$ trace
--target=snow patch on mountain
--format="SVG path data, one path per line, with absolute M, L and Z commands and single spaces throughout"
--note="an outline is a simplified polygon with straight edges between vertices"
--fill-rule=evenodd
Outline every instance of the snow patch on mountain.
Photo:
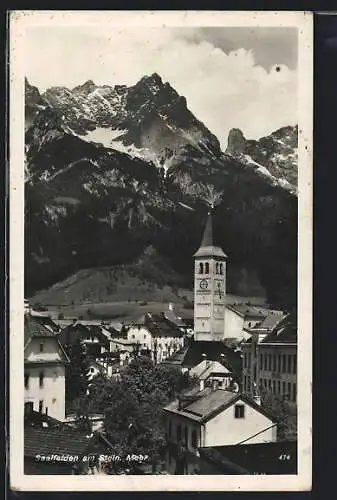
M 128 130 L 123 130 L 117 129 L 113 130 L 109 128 L 99 127 L 93 130 L 88 130 L 85 135 L 77 135 L 83 140 L 100 144 L 107 148 L 112 148 L 112 142 L 119 137 L 125 134 Z

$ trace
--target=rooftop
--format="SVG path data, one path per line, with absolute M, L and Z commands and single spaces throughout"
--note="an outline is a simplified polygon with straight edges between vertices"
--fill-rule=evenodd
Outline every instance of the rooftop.
M 282 343 L 288 343 L 297 344 L 297 319 L 295 314 L 289 314 L 274 326 L 270 334 L 265 337 L 261 343 L 261 344 Z
M 179 338 L 183 337 L 183 333 L 177 325 L 170 321 L 162 314 L 145 313 L 135 322 L 135 326 L 141 325 L 147 328 L 153 337 L 157 338 L 164 337 L 170 337 Z
M 277 475 L 284 474 L 297 474 L 297 441 L 283 441 L 281 442 L 270 442 L 264 443 L 223 446 L 205 447 L 199 448 L 201 458 L 213 463 L 219 471 L 219 474 L 273 474 Z
M 24 318 L 24 341 L 25 347 L 32 338 L 36 337 L 43 338 L 47 337 L 51 337 L 55 338 L 55 335 L 52 330 L 41 323 L 34 317 L 28 314 Z
M 216 361 L 220 362 L 225 366 L 233 373 L 239 375 L 241 372 L 242 361 L 239 353 L 224 344 L 226 343 L 219 341 L 197 341 L 191 340 L 188 346 L 178 351 L 171 357 L 166 360 L 165 364 L 176 365 L 191 368 L 196 366 L 202 361 L 206 359 L 210 361 Z
M 57 428 L 32 427 L 26 426 L 24 430 L 24 456 L 33 458 L 38 454 L 43 455 L 64 454 L 84 456 L 84 454 L 91 443 L 91 439 L 86 436 L 86 434 L 67 427 Z
M 198 392 L 192 392 L 184 394 L 180 402 L 176 401 L 165 407 L 164 410 L 168 412 L 176 414 L 201 423 L 206 422 L 221 412 L 224 411 L 231 406 L 237 401 L 241 400 L 248 404 L 259 412 L 263 414 L 273 422 L 276 418 L 246 395 L 241 393 L 232 392 L 227 390 L 219 389 L 214 390 L 207 388 Z

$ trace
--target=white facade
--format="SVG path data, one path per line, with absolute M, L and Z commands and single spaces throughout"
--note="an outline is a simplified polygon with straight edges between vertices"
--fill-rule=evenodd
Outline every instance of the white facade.
M 195 260 L 194 283 L 194 328 L 195 340 L 222 340 L 224 337 L 224 317 L 226 289 L 226 264 L 225 259 L 218 258 L 196 257 Z
M 177 454 L 176 452 L 179 448 L 179 443 L 183 443 L 187 450 L 187 461 L 185 473 L 190 474 L 197 473 L 199 465 L 199 456 L 198 447 L 210 446 L 233 445 L 249 439 L 249 443 L 259 443 L 276 441 L 277 432 L 277 428 L 273 421 L 255 408 L 242 399 L 237 399 L 234 403 L 205 422 L 201 423 L 193 419 L 188 417 L 188 413 L 181 415 L 167 412 L 166 417 L 166 434 L 168 443 L 166 457 L 166 469 L 168 473 L 174 474 L 176 469 Z M 241 407 L 239 412 L 237 406 Z
M 28 405 L 35 411 L 39 411 L 45 413 L 54 418 L 63 421 L 65 418 L 65 376 L 64 353 L 61 349 L 56 337 L 48 337 L 44 338 L 32 338 L 25 350 L 25 379 L 24 402 Z
M 174 336 L 153 336 L 149 328 L 144 325 L 134 325 L 129 328 L 127 335 L 128 342 L 131 342 L 138 345 L 140 349 L 145 349 L 151 352 L 151 357 L 158 363 L 162 362 L 172 355 L 184 345 L 184 337 L 182 332 L 180 337 Z
M 225 312 L 224 331 L 224 338 L 229 339 L 234 339 L 241 340 L 248 335 L 244 332 L 244 317 L 240 314 L 234 310 L 226 306 Z
M 285 397 L 290 401 L 296 403 L 297 399 L 297 343 L 278 343 L 272 344 L 259 342 L 257 335 L 252 337 L 252 342 L 242 344 L 243 362 L 243 374 L 242 383 L 243 391 L 248 394 L 253 394 L 254 390 L 253 384 L 255 383 L 260 392 L 269 392 L 279 397 Z

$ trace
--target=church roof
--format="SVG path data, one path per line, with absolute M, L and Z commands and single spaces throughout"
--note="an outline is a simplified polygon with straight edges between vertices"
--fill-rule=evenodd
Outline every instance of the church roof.
M 202 361 L 206 359 L 210 361 L 220 361 L 230 371 L 236 375 L 241 374 L 242 366 L 242 361 L 239 353 L 228 347 L 222 341 L 198 341 L 192 340 L 188 346 L 178 351 L 168 358 L 164 363 L 175 366 L 180 366 L 190 368 L 197 366 Z
M 194 255 L 194 257 L 219 257 L 226 258 L 227 256 L 220 247 L 214 244 L 213 233 L 212 220 L 212 216 L 211 212 L 209 212 L 201 243 L 200 247 Z

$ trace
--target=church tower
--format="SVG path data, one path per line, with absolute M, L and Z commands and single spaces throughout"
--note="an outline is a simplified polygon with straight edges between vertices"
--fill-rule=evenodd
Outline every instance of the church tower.
M 214 341 L 224 340 L 224 326 L 226 283 L 226 255 L 220 247 L 214 245 L 213 237 L 212 218 L 211 212 L 209 212 L 200 248 L 194 255 L 195 260 L 194 281 L 194 339 L 197 341 L 201 340 Z

